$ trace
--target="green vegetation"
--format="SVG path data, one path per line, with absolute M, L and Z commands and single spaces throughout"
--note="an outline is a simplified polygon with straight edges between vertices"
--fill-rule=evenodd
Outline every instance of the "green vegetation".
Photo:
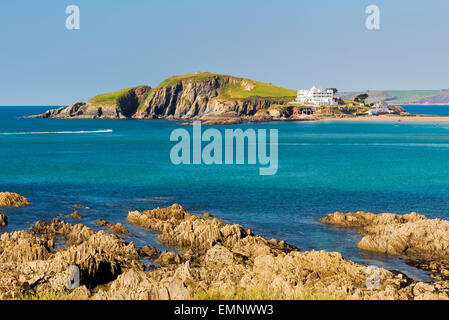
M 258 115 L 267 115 L 269 114 L 267 109 L 260 109 L 255 113 Z
M 210 73 L 208 72 L 202 72 L 204 73 L 189 74 L 170 77 L 159 84 L 158 87 L 168 86 L 173 85 L 181 81 L 189 80 L 194 82 L 208 79 L 214 77 L 230 77 L 233 81 L 232 81 L 222 88 L 220 93 L 222 97 L 229 99 L 243 99 L 253 97 L 272 97 L 276 98 L 289 97 L 296 97 L 296 91 L 294 90 L 284 88 L 267 83 L 252 80 L 248 79 L 224 75 Z
M 334 297 L 327 295 L 308 293 L 305 292 L 301 294 L 293 295 L 284 295 L 279 293 L 267 291 L 266 289 L 250 289 L 252 290 L 247 290 L 236 293 L 230 293 L 219 291 L 200 292 L 200 293 L 194 295 L 191 299 L 194 300 L 337 300 L 339 297 Z
M 53 292 L 41 293 L 37 292 L 35 293 L 17 297 L 13 297 L 8 300 L 86 300 L 86 296 L 79 294 L 75 292 L 70 293 L 68 292 Z
M 168 86 L 176 84 L 181 81 L 185 80 L 198 81 L 204 80 L 215 76 L 219 76 L 218 74 L 214 74 L 209 72 L 200 72 L 202 73 L 189 74 L 173 76 L 165 80 L 158 85 L 157 88 Z
M 152 87 L 149 91 L 145 92 L 139 100 L 140 100 L 140 103 L 137 109 L 138 113 L 139 111 L 143 111 L 145 110 L 145 106 L 146 102 L 151 96 L 154 91 L 154 90 Z
M 194 82 L 201 81 L 214 77 L 229 77 L 229 82 L 220 89 L 220 97 L 227 99 L 245 99 L 250 100 L 258 97 L 269 98 L 287 98 L 294 99 L 296 96 L 296 91 L 284 88 L 267 83 L 260 82 L 248 79 L 206 72 L 200 73 L 190 74 L 174 76 L 167 79 L 160 83 L 157 88 L 173 85 L 181 81 L 185 81 L 186 80 Z M 98 95 L 90 99 L 89 102 L 93 104 L 113 105 L 117 105 L 119 99 L 124 97 L 131 90 L 138 87 L 133 87 L 99 95 Z M 155 89 L 151 89 L 143 94 L 139 99 L 139 106 L 137 107 L 137 111 L 143 111 L 145 108 L 145 104 L 151 97 Z
M 89 100 L 89 102 L 96 104 L 104 104 L 113 105 L 117 103 L 117 99 L 131 90 L 136 88 L 138 87 L 133 87 L 131 88 L 123 89 L 116 91 L 104 94 L 101 94 L 94 97 Z
M 294 90 L 284 88 L 267 83 L 260 82 L 246 79 L 242 79 L 235 84 L 229 84 L 223 88 L 221 93 L 224 97 L 232 99 L 243 99 L 251 97 L 271 97 L 278 98 L 287 97 L 296 98 L 296 91 Z
M 405 104 L 420 100 L 424 98 L 427 98 L 431 96 L 436 95 L 440 93 L 440 91 L 434 90 L 418 90 L 396 91 L 392 90 L 394 91 L 386 91 L 395 98 L 389 99 L 388 102 L 391 103 L 401 104 Z
M 364 93 L 362 94 L 357 95 L 354 99 L 354 101 L 362 103 L 365 103 L 365 101 L 369 96 L 368 94 Z
M 365 93 L 369 94 L 369 100 L 373 100 L 379 101 L 384 100 L 390 105 L 394 104 L 399 105 L 411 104 L 416 103 L 423 99 L 429 99 L 431 105 L 432 97 L 437 97 L 442 94 L 449 95 L 449 90 L 373 90 L 366 92 L 344 92 L 340 94 L 342 97 L 347 98 L 354 97 L 360 94 Z M 441 98 L 436 100 L 441 102 Z M 449 104 L 449 97 L 447 101 Z

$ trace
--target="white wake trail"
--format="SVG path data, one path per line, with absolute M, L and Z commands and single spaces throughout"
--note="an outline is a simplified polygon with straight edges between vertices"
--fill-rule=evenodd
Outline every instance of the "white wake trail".
M 82 134 L 103 133 L 110 133 L 114 131 L 111 129 L 106 129 L 104 130 L 83 131 L 50 131 L 22 132 L 0 132 L 0 135 L 31 135 L 50 134 Z

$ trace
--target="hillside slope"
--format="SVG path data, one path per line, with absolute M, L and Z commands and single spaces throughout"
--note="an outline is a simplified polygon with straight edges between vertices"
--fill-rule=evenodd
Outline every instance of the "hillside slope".
M 369 96 L 366 102 L 373 103 L 384 100 L 391 105 L 426 104 L 445 104 L 443 105 L 449 104 L 449 90 L 377 90 L 375 91 L 369 91 L 367 92 Z M 344 99 L 354 99 L 358 94 L 366 92 L 343 92 L 338 94 L 338 95 Z
M 209 116 L 252 116 L 259 110 L 268 108 L 273 104 L 285 104 L 295 99 L 297 91 L 287 89 L 270 84 L 233 76 L 208 73 L 197 73 L 172 77 L 164 81 L 155 88 L 147 86 L 140 86 L 101 95 L 92 98 L 87 103 L 77 102 L 68 107 L 50 110 L 43 114 L 32 117 L 39 118 L 81 118 L 104 119 L 125 119 L 129 118 L 142 119 L 164 118 L 169 119 L 188 119 Z

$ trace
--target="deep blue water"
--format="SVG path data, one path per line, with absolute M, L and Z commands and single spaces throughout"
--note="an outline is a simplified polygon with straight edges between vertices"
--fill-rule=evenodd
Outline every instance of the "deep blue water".
M 147 243 L 156 244 L 156 234 L 127 224 L 125 219 L 129 210 L 139 210 L 179 203 L 194 212 L 208 212 L 229 222 L 241 224 L 268 238 L 284 239 L 304 250 L 317 249 L 341 252 L 344 257 L 364 264 L 374 264 L 393 269 L 399 269 L 416 278 L 425 279 L 425 273 L 407 266 L 399 259 L 359 251 L 355 244 L 361 237 L 354 232 L 320 224 L 317 219 L 337 210 L 406 213 L 414 211 L 433 217 L 449 218 L 449 123 L 406 123 L 296 122 L 253 124 L 242 124 L 240 128 L 279 129 L 279 170 L 275 176 L 260 176 L 258 165 L 173 165 L 169 159 L 170 150 L 174 143 L 169 141 L 171 130 L 180 128 L 179 123 L 166 121 L 21 119 L 20 116 L 40 113 L 47 109 L 42 107 L 0 107 L 0 190 L 17 192 L 27 197 L 33 203 L 29 207 L 14 209 L 2 209 L 9 217 L 10 224 L 0 232 L 7 232 L 28 227 L 37 220 L 64 216 L 74 210 L 73 204 L 81 203 L 91 208 L 79 210 L 85 217 L 83 222 L 97 229 L 93 222 L 100 217 L 112 222 L 122 222 L 137 236 L 131 239 L 139 246 Z M 236 126 L 225 127 L 217 126 L 219 130 Z
M 435 115 L 444 116 L 449 116 L 449 105 L 427 105 L 423 106 L 419 105 L 406 105 L 402 107 L 407 111 L 407 112 L 421 114 Z

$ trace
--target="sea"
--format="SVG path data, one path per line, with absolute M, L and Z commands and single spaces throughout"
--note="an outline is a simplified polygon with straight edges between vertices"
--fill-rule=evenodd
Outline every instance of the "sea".
M 361 251 L 355 245 L 362 237 L 355 231 L 321 224 L 316 220 L 336 211 L 358 211 L 403 213 L 416 212 L 432 218 L 449 219 L 449 123 L 422 123 L 292 122 L 246 123 L 236 126 L 207 126 L 218 130 L 233 129 L 278 129 L 278 172 L 273 176 L 259 174 L 259 165 L 245 164 L 237 165 L 174 165 L 170 159 L 170 151 L 174 144 L 170 139 L 171 132 L 179 127 L 192 131 L 192 126 L 180 126 L 181 122 L 160 120 L 92 120 L 70 119 L 25 119 L 21 117 L 44 112 L 49 107 L 0 107 L 0 191 L 16 192 L 27 197 L 33 205 L 20 208 L 0 208 L 9 218 L 9 226 L 0 229 L 0 234 L 28 228 L 38 220 L 58 218 L 74 223 L 67 215 L 77 209 L 84 217 L 81 222 L 95 229 L 101 228 L 94 223 L 95 219 L 104 219 L 112 223 L 121 222 L 134 234 L 126 239 L 135 243 L 137 247 L 149 244 L 165 249 L 170 249 L 157 242 L 157 234 L 125 222 L 129 211 L 165 207 L 177 202 L 193 213 L 208 212 L 228 223 L 238 223 L 267 238 L 283 239 L 303 250 L 322 250 L 339 252 L 346 258 L 362 264 L 378 266 L 401 271 L 418 280 L 429 280 L 427 273 L 407 265 L 404 259 Z M 427 106 L 404 106 L 407 112 L 424 114 L 449 115 L 449 106 Z M 76 208 L 75 204 L 84 204 L 84 208 Z

